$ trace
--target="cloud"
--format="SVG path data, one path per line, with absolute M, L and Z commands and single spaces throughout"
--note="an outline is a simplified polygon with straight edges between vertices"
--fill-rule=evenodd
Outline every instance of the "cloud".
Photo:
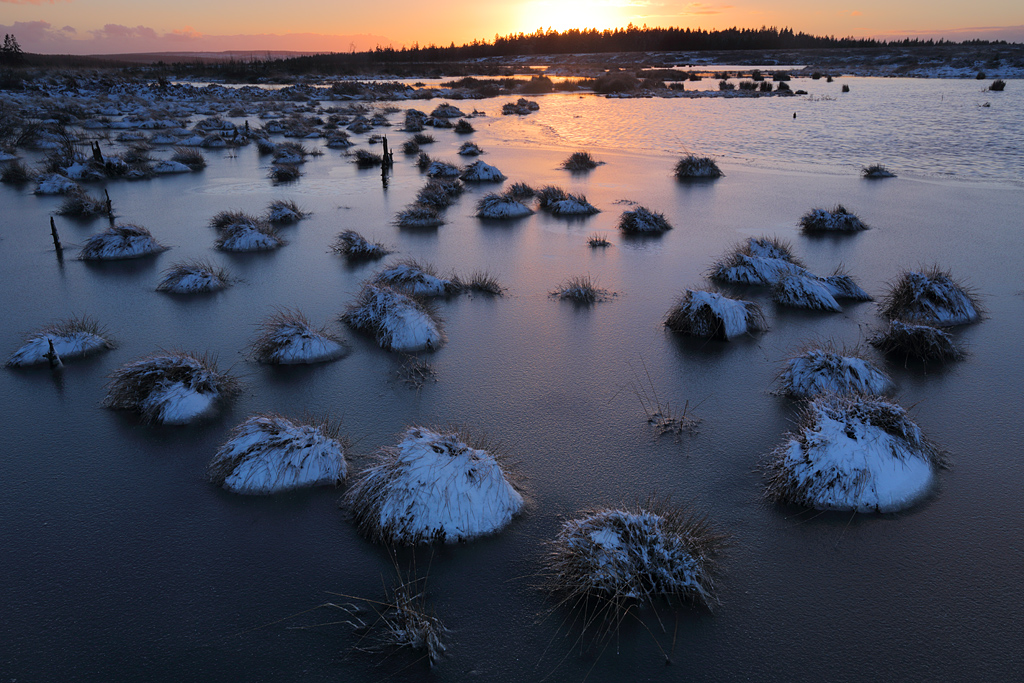
M 394 43 L 387 37 L 367 34 L 349 35 L 335 35 L 308 33 L 270 34 L 206 35 L 190 26 L 161 33 L 147 26 L 128 26 L 117 24 L 107 24 L 101 28 L 81 32 L 70 26 L 56 29 L 47 21 L 29 21 L 0 26 L 0 33 L 14 34 L 25 51 L 46 54 L 105 54 L 242 51 L 257 52 L 349 52 L 354 45 L 356 50 L 371 50 L 378 46 L 389 46 Z
M 40 4 L 56 4 L 60 2 L 70 2 L 73 0 L 0 0 L 0 3 L 15 4 L 42 5 Z
M 696 2 L 690 3 L 679 13 L 683 15 L 714 15 L 722 13 L 726 11 L 734 9 L 734 6 L 724 5 L 717 6 L 707 5 L 703 3 Z
M 959 41 L 979 39 L 984 40 L 1004 40 L 1010 42 L 1024 42 L 1024 25 L 1017 25 L 1013 26 L 977 27 L 954 28 L 941 30 L 927 29 L 894 30 L 882 33 L 872 32 L 866 29 L 861 29 L 865 35 L 871 35 L 876 38 L 887 40 L 897 40 L 905 38 L 936 39 L 944 39 L 952 41 Z

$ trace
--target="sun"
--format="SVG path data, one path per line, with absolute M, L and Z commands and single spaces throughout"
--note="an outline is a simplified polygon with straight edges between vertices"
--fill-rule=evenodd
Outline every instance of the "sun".
M 622 15 L 622 8 L 607 2 L 589 2 L 582 0 L 532 0 L 522 5 L 519 24 L 521 31 L 531 32 L 539 28 L 549 28 L 559 31 L 575 28 L 595 28 L 602 29 L 625 25 Z

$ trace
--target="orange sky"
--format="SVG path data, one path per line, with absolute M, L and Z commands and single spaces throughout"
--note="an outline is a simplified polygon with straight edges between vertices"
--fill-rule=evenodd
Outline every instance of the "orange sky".
M 157 2 L 146 0 L 0 0 L 0 32 L 13 32 L 27 51 L 43 52 L 102 53 L 134 51 L 203 51 L 241 49 L 349 51 L 390 43 L 396 45 L 462 43 L 508 33 L 531 32 L 539 28 L 597 27 L 611 28 L 628 24 L 718 29 L 732 27 L 787 26 L 810 33 L 901 38 L 905 36 L 945 37 L 956 40 L 975 37 L 1024 41 L 1024 3 L 1019 0 L 977 0 L 973 3 L 944 1 L 816 0 L 733 0 L 698 2 L 667 0 L 447 0 L 433 4 L 419 0 L 378 0 L 374 2 L 340 2 L 336 0 L 184 0 Z

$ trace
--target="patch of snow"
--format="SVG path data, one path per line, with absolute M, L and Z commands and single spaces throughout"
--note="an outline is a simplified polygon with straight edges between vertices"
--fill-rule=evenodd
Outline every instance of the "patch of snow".
M 711 278 L 715 280 L 733 283 L 771 286 L 778 283 L 786 276 L 795 276 L 814 277 L 811 273 L 802 267 L 788 260 L 777 258 L 764 258 L 737 253 L 725 262 L 719 263 L 712 267 Z
M 74 180 L 59 174 L 48 174 L 39 178 L 35 194 L 44 195 L 62 195 L 74 193 L 80 191 L 80 187 Z
M 773 299 L 781 305 L 798 308 L 836 312 L 840 311 L 841 307 L 832 295 L 830 289 L 827 285 L 816 278 L 796 275 L 786 275 L 778 282 L 773 291 Z
M 192 169 L 186 165 L 176 161 L 168 160 L 162 160 L 154 163 L 151 169 L 154 174 L 167 174 L 188 173 L 192 171 Z
M 495 167 L 478 160 L 466 168 L 460 175 L 460 179 L 466 182 L 499 182 L 503 181 L 507 178 Z
M 21 367 L 49 363 L 50 342 L 61 360 L 65 360 L 83 357 L 112 348 L 113 344 L 102 336 L 93 332 L 81 331 L 70 331 L 64 335 L 53 331 L 44 331 L 31 336 L 7 361 L 7 367 Z
M 89 238 L 83 246 L 79 255 L 80 260 L 120 260 L 138 258 L 158 253 L 163 251 L 167 248 L 159 244 L 147 230 L 140 226 L 127 224 L 112 227 L 102 233 Z
M 510 195 L 501 195 L 494 193 L 488 193 L 478 202 L 476 216 L 481 218 L 494 219 L 508 219 L 519 218 L 533 214 L 533 210 Z
M 858 394 L 881 395 L 892 389 L 894 385 L 888 376 L 868 360 L 855 356 L 848 356 L 822 349 L 812 349 L 801 355 L 790 359 L 780 379 L 783 389 L 788 395 L 798 398 L 807 398 L 827 393 L 842 395 Z
M 344 321 L 355 329 L 372 334 L 382 349 L 405 352 L 438 349 L 443 343 L 445 338 L 438 322 L 428 310 L 418 301 L 389 287 L 370 284 L 364 287 L 355 304 L 343 316 Z

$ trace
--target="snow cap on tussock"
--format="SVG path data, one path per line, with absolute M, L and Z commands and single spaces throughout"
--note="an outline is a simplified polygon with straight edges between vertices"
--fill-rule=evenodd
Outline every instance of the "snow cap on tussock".
M 944 363 L 961 359 L 964 353 L 955 343 L 951 335 L 934 327 L 904 323 L 898 320 L 891 320 L 886 329 L 874 335 L 867 341 L 884 353 L 903 357 L 907 359 L 914 358 L 925 362 L 932 361 Z
M 842 309 L 831 293 L 831 288 L 817 278 L 800 275 L 786 275 L 781 278 L 773 289 L 773 299 L 781 305 L 790 307 L 833 312 L 837 312 Z
M 361 531 L 375 541 L 407 545 L 428 541 L 455 542 L 497 532 L 508 524 L 524 505 L 523 496 L 509 480 L 500 456 L 487 447 L 477 447 L 462 431 L 409 427 L 398 446 L 382 448 L 375 456 L 375 463 L 362 472 L 346 496 Z
M 438 210 L 432 206 L 416 203 L 407 206 L 396 215 L 394 222 L 397 227 L 419 229 L 435 228 L 445 224 L 445 222 Z
M 834 298 L 858 301 L 870 301 L 873 297 L 869 294 L 856 283 L 853 278 L 840 267 L 832 275 L 820 278 L 820 280 L 828 289 Z
M 454 277 L 446 278 L 439 276 L 431 264 L 421 264 L 412 259 L 406 259 L 382 270 L 374 278 L 374 283 L 387 285 L 398 291 L 413 295 L 428 297 L 458 294 L 461 289 L 458 279 Z
M 136 411 L 147 423 L 184 424 L 212 414 L 220 404 L 238 392 L 238 382 L 228 374 L 219 372 L 214 360 L 179 352 L 161 352 L 127 363 L 112 374 L 104 405 L 109 408 Z
M 156 290 L 176 294 L 186 294 L 216 292 L 229 286 L 231 282 L 230 276 L 226 270 L 207 261 L 201 260 L 190 260 L 174 264 L 164 272 L 164 276 Z
M 42 176 L 38 180 L 38 184 L 34 194 L 45 195 L 62 195 L 75 193 L 81 191 L 81 187 L 75 181 L 60 174 L 54 173 Z
M 275 229 L 269 225 L 261 222 L 255 223 L 236 223 L 223 228 L 215 244 L 219 250 L 233 252 L 253 252 L 274 250 L 284 245 L 284 240 L 280 238 Z
M 280 416 L 264 414 L 252 416 L 233 430 L 231 437 L 217 452 L 207 468 L 211 482 L 238 494 L 263 495 L 322 485 L 338 485 L 344 481 L 346 474 L 346 464 L 343 444 L 327 425 L 294 421 Z
M 798 275 L 814 277 L 793 255 L 788 244 L 773 238 L 750 238 L 735 247 L 711 267 L 709 277 L 714 280 L 731 283 L 769 286 L 776 285 L 785 275 Z
M 50 343 L 61 360 L 65 360 L 83 357 L 114 348 L 115 344 L 97 322 L 85 316 L 71 318 L 54 323 L 30 335 L 22 346 L 13 353 L 6 363 L 6 367 L 21 367 L 49 363 Z
M 664 215 L 642 206 L 622 213 L 619 220 L 618 228 L 621 232 L 629 234 L 659 234 L 672 229 L 671 225 L 666 219 Z
M 79 259 L 92 261 L 107 260 L 120 260 L 144 257 L 166 251 L 166 247 L 157 242 L 147 229 L 137 225 L 125 224 L 112 227 L 103 232 L 88 239 L 79 253 Z
M 464 169 L 459 177 L 463 182 L 500 182 L 506 179 L 499 169 L 484 162 L 478 160 Z
M 605 635 L 613 633 L 630 608 L 663 599 L 672 602 L 687 602 L 710 608 L 717 602 L 714 585 L 720 555 L 726 543 L 726 536 L 713 530 L 705 518 L 693 515 L 684 508 L 652 501 L 631 508 L 595 510 L 564 523 L 547 551 L 545 573 L 548 591 L 565 605 L 588 612 L 585 628 L 592 626 Z
M 438 209 L 448 208 L 466 189 L 460 180 L 454 179 L 431 178 L 418 192 L 416 198 L 416 203 Z
M 799 355 L 789 360 L 779 379 L 784 393 L 795 398 L 807 398 L 828 393 L 843 395 L 859 394 L 868 395 L 881 395 L 891 390 L 894 386 L 888 375 L 856 351 L 837 350 L 832 343 L 809 347 Z
M 912 323 L 940 326 L 950 326 L 971 323 L 980 319 L 980 305 L 975 295 L 951 277 L 949 273 L 934 267 L 920 272 L 906 272 L 894 283 L 880 305 L 880 313 L 889 319 Z
M 352 230 L 340 232 L 331 248 L 333 252 L 344 256 L 350 261 L 379 259 L 392 252 L 380 243 L 369 241 L 357 232 Z
M 372 335 L 382 349 L 407 352 L 438 349 L 444 342 L 445 336 L 435 315 L 420 299 L 399 292 L 388 286 L 368 284 L 363 287 L 356 301 L 342 317 L 343 321 L 354 329 Z
M 479 200 L 477 207 L 476 216 L 480 218 L 493 219 L 511 219 L 523 217 L 534 214 L 533 210 L 507 191 L 501 194 L 493 193 L 488 193 Z
M 728 340 L 744 334 L 767 330 L 767 324 L 761 309 L 756 303 L 729 298 L 717 292 L 702 290 L 686 290 L 674 306 L 669 310 L 664 323 L 671 330 L 692 336 Z
M 271 202 L 267 209 L 266 220 L 272 223 L 293 223 L 307 217 L 309 213 L 304 211 L 292 200 L 276 200 Z
M 853 232 L 866 230 L 870 227 L 862 222 L 856 215 L 849 211 L 841 204 L 830 209 L 816 208 L 809 211 L 800 218 L 799 225 L 804 233 L 820 233 Z
M 260 326 L 260 334 L 252 344 L 251 350 L 253 358 L 261 363 L 286 365 L 309 364 L 334 360 L 343 356 L 346 350 L 340 338 L 330 333 L 324 328 L 314 328 L 308 319 L 299 311 L 281 310 L 262 322 Z
M 458 166 L 449 162 L 437 160 L 432 160 L 426 155 L 421 152 L 421 158 L 426 156 L 426 164 L 425 169 L 428 176 L 434 178 L 448 178 L 450 179 L 459 178 L 462 171 Z
M 765 466 L 768 481 L 766 494 L 770 500 L 820 509 L 868 512 L 894 512 L 910 507 L 928 494 L 934 486 L 936 471 L 944 462 L 941 452 L 923 437 L 917 425 L 910 420 L 903 407 L 879 398 L 826 394 L 807 404 L 798 430 L 771 453 Z
M 702 157 L 691 154 L 683 157 L 677 163 L 674 170 L 676 178 L 680 180 L 707 178 L 717 178 L 725 175 L 719 168 L 716 162 L 711 157 Z
M 477 156 L 485 153 L 479 146 L 472 142 L 465 142 L 460 147 L 457 154 L 464 156 Z

